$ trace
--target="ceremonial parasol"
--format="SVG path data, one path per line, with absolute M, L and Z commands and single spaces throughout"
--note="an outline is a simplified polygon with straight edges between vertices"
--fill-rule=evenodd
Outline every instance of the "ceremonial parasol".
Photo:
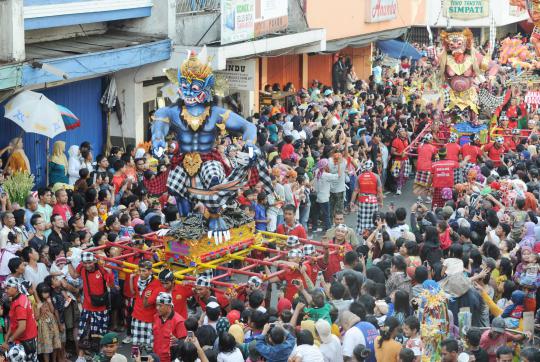
M 10 100 L 5 106 L 5 117 L 11 120 L 21 127 L 24 132 L 35 133 L 43 135 L 49 138 L 53 138 L 59 134 L 65 132 L 66 130 L 60 107 L 42 94 L 31 91 L 23 91 Z

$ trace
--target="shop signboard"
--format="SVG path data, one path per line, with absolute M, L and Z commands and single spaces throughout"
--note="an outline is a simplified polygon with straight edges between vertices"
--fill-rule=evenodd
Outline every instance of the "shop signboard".
M 445 17 L 452 19 L 466 20 L 484 18 L 489 16 L 489 0 L 446 0 L 446 6 L 444 12 Z
M 267 34 L 287 29 L 288 23 L 288 0 L 221 0 L 221 44 L 226 44 L 248 40 Z
M 221 0 L 221 43 L 226 44 L 250 39 L 254 37 L 255 6 L 253 0 Z
M 366 3 L 367 7 L 366 12 L 366 23 L 372 23 L 381 22 L 396 19 L 398 14 L 398 0 L 367 0 Z
M 254 91 L 254 84 L 256 65 L 256 59 L 250 59 L 242 61 L 227 61 L 225 70 L 216 71 L 217 74 L 220 75 L 227 80 L 228 88 L 233 90 L 248 91 Z

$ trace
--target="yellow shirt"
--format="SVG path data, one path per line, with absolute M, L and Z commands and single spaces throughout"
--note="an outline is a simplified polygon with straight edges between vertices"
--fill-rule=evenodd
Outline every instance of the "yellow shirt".
M 377 361 L 391 362 L 395 362 L 399 361 L 399 354 L 401 350 L 402 346 L 401 344 L 394 340 L 383 341 L 382 347 L 379 347 L 379 341 L 381 337 L 380 336 L 375 339 L 375 357 Z

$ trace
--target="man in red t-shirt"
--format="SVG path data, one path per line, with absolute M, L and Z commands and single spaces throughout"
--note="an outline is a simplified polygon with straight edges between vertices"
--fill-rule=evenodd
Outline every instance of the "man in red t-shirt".
M 300 249 L 293 249 L 288 252 L 288 261 L 276 261 L 275 266 L 280 270 L 284 268 L 285 272 L 276 277 L 267 280 L 271 283 L 277 283 L 285 281 L 286 283 L 284 294 L 285 298 L 293 302 L 295 296 L 298 292 L 298 287 L 299 283 L 303 283 L 304 287 L 310 289 L 312 271 L 309 263 L 302 263 L 303 253 Z M 271 272 L 267 266 L 265 266 L 265 270 L 266 274 L 270 274 Z
M 423 142 L 418 148 L 417 171 L 415 177 L 413 189 L 413 193 L 421 197 L 423 196 L 427 196 L 429 191 L 429 187 L 431 182 L 431 174 L 432 160 L 438 149 L 431 143 L 433 137 L 431 133 L 427 133 L 423 138 Z
M 216 290 L 212 291 L 211 286 L 212 282 L 210 277 L 203 275 L 201 275 L 197 278 L 195 286 L 193 290 L 194 298 L 197 303 L 205 313 L 207 304 L 212 301 L 216 301 L 220 305 L 222 312 L 226 312 L 227 309 L 229 309 L 229 300 L 224 293 Z
M 98 339 L 107 333 L 109 320 L 107 287 L 113 288 L 114 284 L 114 278 L 111 272 L 98 265 L 95 255 L 91 252 L 83 252 L 81 256 L 81 262 L 75 270 L 68 258 L 68 270 L 72 278 L 76 279 L 81 278 L 83 287 L 83 300 L 82 311 L 79 323 L 79 338 L 89 331 L 91 339 Z
M 130 287 L 134 297 L 134 305 L 132 315 L 132 344 L 140 349 L 145 349 L 149 352 L 153 345 L 153 326 L 154 316 L 156 312 L 156 299 L 161 286 L 158 280 L 153 277 L 152 264 L 151 260 L 141 259 L 139 262 L 139 271 L 138 275 L 132 274 L 130 277 Z
M 173 298 L 171 294 L 163 292 L 160 292 L 157 297 L 156 302 L 156 306 L 157 312 L 154 317 L 153 328 L 154 337 L 153 350 L 162 362 L 171 362 L 171 354 L 170 352 L 171 346 L 177 339 L 181 339 L 187 337 L 187 332 L 184 323 L 185 319 L 178 314 L 174 309 Z
M 458 162 L 446 159 L 447 151 L 444 147 L 438 150 L 439 161 L 433 163 L 432 168 L 432 181 L 433 189 L 432 208 L 443 207 L 446 201 L 442 198 L 442 188 L 448 188 L 452 189 L 454 184 L 454 172 L 459 166 Z
M 73 214 L 72 210 L 68 203 L 68 197 L 67 193 L 65 189 L 60 189 L 55 192 L 56 201 L 57 202 L 53 208 L 52 215 L 57 214 L 61 216 L 66 224 Z
M 283 207 L 284 219 L 284 223 L 277 226 L 276 232 L 279 234 L 296 236 L 301 239 L 307 239 L 307 235 L 306 231 L 302 225 L 296 222 L 296 206 L 288 204 Z
M 38 361 L 37 356 L 37 338 L 38 332 L 36 322 L 31 304 L 27 296 L 23 293 L 24 289 L 20 280 L 14 277 L 9 277 L 5 283 L 5 291 L 11 302 L 9 314 L 9 329 L 5 337 L 5 341 L 1 348 L 8 352 L 10 343 L 22 344 L 25 350 L 26 356 L 25 361 Z
M 505 138 L 504 146 L 505 150 L 510 150 L 508 151 L 516 152 L 517 147 L 520 143 L 520 135 L 521 133 L 519 129 L 515 128 L 511 130 L 511 136 Z
M 326 271 L 324 272 L 326 282 L 332 282 L 334 274 L 343 269 L 343 257 L 346 252 L 353 250 L 351 245 L 346 242 L 346 237 L 348 230 L 347 226 L 345 224 L 341 224 L 336 227 L 334 239 L 332 240 L 330 244 L 341 245 L 342 249 L 334 248 L 330 248 L 328 242 L 324 247 L 324 256 L 322 260 L 322 264 L 321 268 Z
M 174 307 L 174 311 L 179 314 L 182 318 L 187 319 L 188 313 L 187 300 L 194 295 L 193 290 L 193 286 L 184 284 L 176 284 L 174 275 L 172 271 L 168 269 L 164 269 L 159 273 L 158 278 L 161 285 L 159 292 L 163 292 L 171 294 L 173 299 Z
M 501 159 L 505 152 L 505 147 L 503 146 L 504 142 L 504 137 L 500 136 L 495 137 L 495 141 L 488 144 L 483 147 L 483 155 L 484 159 L 490 159 L 493 163 L 496 168 L 502 165 L 502 161 Z
M 409 176 L 410 168 L 410 162 L 407 153 L 407 151 L 409 144 L 407 137 L 407 131 L 403 128 L 398 129 L 398 137 L 393 140 L 391 146 L 391 153 L 393 160 L 391 171 L 392 175 L 396 180 L 397 186 L 396 195 L 401 195 L 401 191 L 406 181 Z
M 482 155 L 482 151 L 478 145 L 480 141 L 480 137 L 478 135 L 474 135 L 471 142 L 467 143 L 462 146 L 462 153 L 463 159 L 467 159 L 468 164 L 471 164 L 476 165 L 479 157 Z

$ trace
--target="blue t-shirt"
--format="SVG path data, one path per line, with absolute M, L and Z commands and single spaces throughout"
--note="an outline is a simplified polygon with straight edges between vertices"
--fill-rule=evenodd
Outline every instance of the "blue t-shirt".
M 266 210 L 265 206 L 256 203 L 254 204 L 255 216 L 255 220 L 267 220 L 266 211 Z M 256 230 L 262 231 L 266 231 L 267 229 L 267 223 L 257 222 L 256 223 Z

